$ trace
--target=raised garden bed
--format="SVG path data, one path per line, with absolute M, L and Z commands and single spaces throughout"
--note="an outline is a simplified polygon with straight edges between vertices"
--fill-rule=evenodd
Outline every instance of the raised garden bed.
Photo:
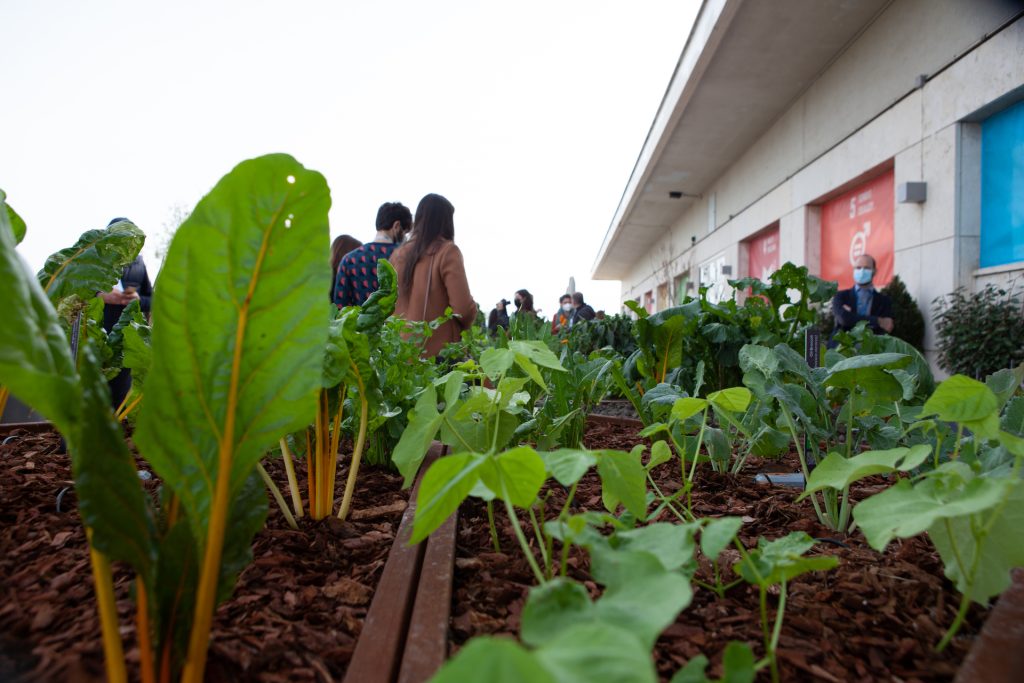
M 407 536 L 413 512 L 395 474 L 367 468 L 362 476 L 355 514 L 347 524 L 300 522 L 300 531 L 290 530 L 272 504 L 266 528 L 254 540 L 254 563 L 243 572 L 233 597 L 217 610 L 208 681 L 336 681 L 422 682 L 472 636 L 493 633 L 516 635 L 524 599 L 534 580 L 503 514 L 497 516 L 502 553 L 493 550 L 483 504 L 473 499 L 462 507 L 457 535 L 454 517 L 427 543 L 411 548 L 393 541 Z M 793 503 L 793 489 L 752 485 L 753 474 L 763 465 L 780 470 L 796 463 L 752 461 L 739 477 L 701 472 L 693 508 L 700 516 L 743 515 L 742 542 L 751 547 L 759 534 L 772 538 L 800 529 L 823 541 L 815 550 L 841 559 L 837 570 L 803 576 L 792 583 L 779 652 L 782 680 L 863 681 L 951 681 L 973 645 L 970 671 L 986 671 L 986 682 L 1018 670 L 1014 666 L 991 669 L 992 658 L 1021 651 L 1010 595 L 1024 596 L 1020 583 L 996 604 L 1007 626 L 985 628 L 992 633 L 978 639 L 988 611 L 972 606 L 964 629 L 941 656 L 931 650 L 956 611 L 957 595 L 942 574 L 942 564 L 934 550 L 920 537 L 896 543 L 880 557 L 857 534 L 838 540 L 817 523 L 808 503 Z M 15 439 L 0 449 L 0 681 L 103 680 L 103 662 L 84 538 L 70 491 L 56 509 L 56 494 L 70 483 L 69 464 L 57 434 L 14 428 Z M 729 639 L 760 644 L 756 591 L 740 584 L 720 599 L 703 589 L 660 638 L 653 653 L 663 681 L 698 653 L 710 656 L 714 675 Z M 628 449 L 637 442 L 636 426 L 623 419 L 589 419 L 585 437 L 586 447 Z M 129 663 L 137 663 L 127 572 L 114 573 Z M 600 483 L 590 474 L 581 483 L 576 499 L 579 508 L 600 508 Z M 587 554 L 573 550 L 569 572 L 595 595 L 600 589 L 589 579 Z M 667 464 L 656 470 L 658 485 L 672 491 L 680 485 L 679 472 Z M 868 479 L 853 490 L 855 499 L 870 494 L 885 482 Z M 388 584 L 387 595 L 401 593 L 397 602 L 374 590 L 387 576 L 405 573 Z M 270 460 L 267 471 L 282 485 L 286 477 L 278 462 Z M 405 570 L 388 568 L 400 556 L 415 558 Z M 725 551 L 723 569 L 738 557 Z M 391 639 L 385 655 L 375 644 Z M 454 549 L 454 584 L 449 583 Z
M 982 626 L 988 610 L 971 607 L 966 625 L 942 655 L 931 650 L 955 615 L 960 597 L 943 575 L 942 561 L 922 536 L 893 544 L 883 556 L 870 549 L 858 533 L 841 539 L 817 523 L 809 501 L 795 504 L 793 488 L 752 485 L 753 477 L 763 463 L 751 461 L 739 477 L 701 471 L 694 493 L 694 511 L 698 516 L 741 515 L 745 521 L 739 537 L 750 548 L 761 534 L 770 539 L 801 530 L 822 541 L 814 552 L 838 556 L 841 564 L 832 571 L 807 574 L 793 581 L 779 648 L 782 680 L 858 681 L 951 681 Z M 503 552 L 493 551 L 484 504 L 473 499 L 462 507 L 457 552 L 450 654 L 472 637 L 485 634 L 517 634 L 526 593 L 535 582 L 504 515 L 498 515 L 498 530 Z M 710 672 L 720 676 L 721 654 L 729 640 L 742 640 L 759 649 L 758 591 L 741 583 L 719 600 L 711 591 L 697 589 L 693 601 L 659 639 L 654 652 L 659 674 L 665 681 L 696 654 L 706 654 L 714 663 Z M 591 419 L 585 437 L 586 447 L 628 449 L 637 442 L 636 428 Z M 582 480 L 575 499 L 579 507 L 593 510 L 601 508 L 600 482 L 592 473 Z M 595 595 L 598 589 L 589 576 L 587 554 L 573 550 L 569 572 Z M 665 464 L 655 470 L 659 486 L 670 492 L 680 487 L 679 469 Z M 853 499 L 864 497 L 885 485 L 881 478 L 873 478 L 854 488 Z M 735 550 L 727 550 L 720 561 L 723 570 L 739 557 Z M 566 499 L 557 484 L 552 504 L 557 507 Z M 698 572 L 698 577 L 710 582 L 709 565 Z M 780 462 L 766 463 L 778 470 Z M 781 466 L 796 467 L 795 460 Z M 767 680 L 767 671 L 758 680 Z

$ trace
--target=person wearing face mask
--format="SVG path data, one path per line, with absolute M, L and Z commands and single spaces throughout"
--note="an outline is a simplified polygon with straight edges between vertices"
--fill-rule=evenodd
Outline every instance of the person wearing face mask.
M 559 309 L 553 317 L 551 327 L 552 334 L 556 335 L 563 329 L 568 330 L 570 321 L 574 309 L 571 294 L 567 293 L 560 297 L 559 303 L 560 303 Z
M 869 327 L 876 334 L 889 334 L 894 328 L 894 320 L 892 316 L 892 303 L 889 297 L 876 290 L 873 285 L 876 266 L 874 258 L 866 254 L 856 258 L 853 275 L 855 284 L 854 288 L 838 291 L 832 301 L 832 311 L 835 321 L 833 335 L 840 330 L 849 331 L 860 321 L 867 321 Z
M 388 202 L 379 207 L 376 220 L 376 235 L 374 240 L 358 247 L 344 255 L 339 264 L 335 281 L 333 302 L 339 307 L 361 305 L 379 286 L 377 275 L 377 262 L 381 259 L 389 259 L 411 228 L 412 222 L 412 215 L 409 209 L 399 202 Z
M 522 289 L 515 292 L 514 298 L 513 302 L 516 308 L 515 315 L 523 315 L 529 317 L 536 318 L 536 312 L 534 308 L 534 303 L 532 294 L 528 290 Z

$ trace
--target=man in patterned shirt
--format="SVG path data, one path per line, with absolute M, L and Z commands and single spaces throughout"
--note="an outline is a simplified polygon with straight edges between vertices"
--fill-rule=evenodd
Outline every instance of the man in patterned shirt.
M 373 241 L 366 243 L 345 255 L 340 264 L 334 288 L 334 303 L 340 307 L 362 304 L 379 286 L 377 275 L 377 260 L 388 259 L 411 228 L 412 218 L 410 210 L 399 202 L 387 202 L 379 208 L 376 220 L 377 233 Z

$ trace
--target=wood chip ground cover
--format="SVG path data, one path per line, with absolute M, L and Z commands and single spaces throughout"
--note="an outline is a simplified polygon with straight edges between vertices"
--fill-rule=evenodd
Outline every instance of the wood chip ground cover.
M 816 546 L 815 552 L 836 555 L 841 562 L 835 571 L 805 574 L 792 582 L 779 650 L 782 681 L 951 681 L 989 611 L 972 605 L 965 627 L 942 655 L 931 650 L 955 616 L 959 597 L 942 573 L 942 561 L 922 536 L 892 544 L 883 556 L 870 549 L 858 533 L 842 539 L 817 523 L 809 501 L 794 504 L 795 489 L 752 485 L 753 474 L 760 469 L 793 471 L 798 466 L 793 462 L 752 462 L 738 478 L 701 471 L 694 495 L 694 513 L 699 516 L 738 515 L 745 520 L 739 536 L 746 547 L 755 546 L 759 535 L 774 539 L 793 531 L 804 531 L 817 539 L 829 539 Z M 451 631 L 450 654 L 475 635 L 518 632 L 520 614 L 533 578 L 503 514 L 496 518 L 503 552 L 495 554 L 488 531 L 485 505 L 473 499 L 460 512 Z M 742 583 L 720 600 L 710 591 L 697 588 L 693 602 L 663 634 L 654 649 L 659 675 L 666 681 L 691 657 L 703 653 L 713 661 L 710 673 L 720 675 L 721 654 L 729 640 L 748 641 L 759 653 L 761 648 L 757 590 Z M 589 424 L 585 436 L 586 447 L 629 449 L 638 441 L 633 429 L 607 424 Z M 580 507 L 595 510 L 601 508 L 599 480 L 592 473 L 581 481 L 576 500 Z M 569 572 L 596 596 L 599 589 L 589 578 L 586 553 L 573 552 Z M 665 492 L 678 490 L 680 483 L 678 469 L 667 463 L 656 469 L 656 480 Z M 856 501 L 886 486 L 883 478 L 867 478 L 850 493 Z M 723 553 L 723 569 L 739 558 L 731 548 Z M 696 577 L 713 583 L 709 566 L 704 566 Z M 557 509 L 565 499 L 559 490 L 548 507 Z M 768 680 L 766 670 L 758 680 Z
M 343 525 L 328 519 L 321 525 L 304 518 L 297 533 L 288 528 L 273 502 L 266 527 L 254 538 L 253 562 L 242 574 L 232 598 L 217 609 L 207 676 L 208 681 L 338 681 L 343 675 L 406 504 L 407 493 L 400 490 L 401 477 L 373 468 L 363 467 L 350 520 Z M 104 676 L 101 644 L 85 539 L 71 490 L 61 500 L 63 512 L 56 512 L 58 491 L 71 485 L 69 462 L 55 433 L 31 434 L 21 432 L 18 439 L 0 448 L 0 681 L 102 681 Z M 114 575 L 128 664 L 138 666 L 129 576 L 122 570 Z M 279 460 L 266 461 L 267 470 L 284 490 L 286 477 Z M 344 466 L 337 482 L 336 499 L 340 499 L 345 480 Z M 151 493 L 159 484 L 152 479 L 144 484 Z

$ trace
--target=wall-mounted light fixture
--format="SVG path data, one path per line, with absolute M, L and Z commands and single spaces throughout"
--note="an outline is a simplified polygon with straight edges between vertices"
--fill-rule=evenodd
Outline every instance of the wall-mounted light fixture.
M 899 183 L 897 187 L 897 203 L 916 203 L 920 204 L 925 202 L 927 193 L 927 184 L 924 182 L 907 182 L 903 183 Z
M 732 275 L 732 266 L 730 265 L 724 265 L 721 267 L 721 271 L 722 275 L 726 275 L 727 276 Z
M 702 197 L 698 194 L 689 194 L 685 192 L 681 191 L 670 191 L 668 196 L 672 199 L 690 198 L 699 199 Z

